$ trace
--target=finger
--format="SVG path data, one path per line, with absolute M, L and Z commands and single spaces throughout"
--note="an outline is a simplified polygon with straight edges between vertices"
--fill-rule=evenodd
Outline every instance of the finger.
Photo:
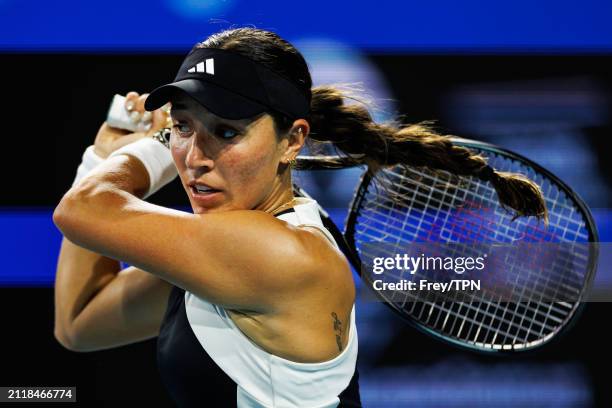
M 141 113 L 141 112 L 135 109 L 130 113 L 130 119 L 133 123 L 137 123 L 140 122 L 142 114 Z
M 144 105 L 145 101 L 147 98 L 149 94 L 147 93 L 140 95 L 137 99 L 135 109 L 142 113 L 145 112 Z
M 144 111 L 141 119 L 144 125 L 145 125 L 151 122 L 152 118 L 152 112 L 146 111 Z
M 151 113 L 151 121 L 144 123 L 143 121 L 139 126 L 137 131 L 142 132 L 148 136 L 152 135 L 156 132 L 163 128 L 168 128 L 172 126 L 168 122 L 168 115 L 161 111 L 157 110 L 152 112 Z
M 147 132 L 151 129 L 152 125 L 152 123 L 150 120 L 146 121 L 143 118 L 137 125 L 137 131 L 140 132 Z
M 151 131 L 154 132 L 162 128 L 168 127 L 172 127 L 170 120 L 170 116 L 162 109 L 158 109 L 152 112 Z
M 144 103 L 148 95 L 149 94 L 142 94 L 135 100 L 135 104 L 134 109 L 131 113 L 130 116 L 131 121 L 138 124 L 137 129 L 142 130 L 147 127 L 148 127 L 148 123 L 151 119 L 149 114 L 144 110 Z
M 135 92 L 130 92 L 126 95 L 125 106 L 127 111 L 130 112 L 135 108 L 139 97 L 139 94 Z
M 171 103 L 169 102 L 160 107 L 161 111 L 162 110 L 167 114 L 169 115 L 171 111 Z
M 158 109 L 152 112 L 151 120 L 148 124 L 147 128 L 140 129 L 145 132 L 147 136 L 150 136 L 161 129 L 165 127 L 170 127 L 167 124 L 167 115 L 162 111 Z

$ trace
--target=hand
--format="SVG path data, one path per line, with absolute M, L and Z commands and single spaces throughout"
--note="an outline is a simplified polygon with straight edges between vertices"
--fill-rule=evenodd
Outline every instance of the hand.
M 105 121 L 97 133 L 94 145 L 94 152 L 99 156 L 103 158 L 107 157 L 114 151 L 125 145 L 146 137 L 150 137 L 161 128 L 166 127 L 169 119 L 168 113 L 162 108 L 156 110 L 152 112 L 145 113 L 144 104 L 148 94 L 139 95 L 137 92 L 129 92 L 126 96 L 126 109 L 136 115 L 151 114 L 151 125 L 148 130 L 131 133 L 130 131 L 109 127 Z

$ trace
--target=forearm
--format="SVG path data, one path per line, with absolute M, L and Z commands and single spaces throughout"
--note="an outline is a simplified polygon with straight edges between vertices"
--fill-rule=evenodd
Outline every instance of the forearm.
M 72 323 L 70 340 L 64 343 L 70 350 L 83 352 L 94 351 L 116 347 L 148 339 L 157 336 L 165 310 L 172 285 L 146 272 L 134 267 L 129 267 L 120 271 L 102 288 L 95 295 L 85 306 Z
M 128 276 L 141 287 L 148 287 L 151 276 L 145 272 L 135 273 L 129 267 L 130 273 L 121 273 L 118 257 L 111 257 L 108 253 L 93 246 L 88 247 L 81 242 L 79 231 L 86 220 L 96 225 L 106 225 L 104 221 L 112 220 L 116 222 L 122 210 L 152 194 L 163 185 L 163 181 L 169 182 L 176 173 L 176 169 L 169 169 L 160 175 L 161 182 L 150 187 L 150 175 L 158 163 L 165 162 L 155 155 L 158 142 L 151 147 L 146 141 L 154 141 L 147 135 L 139 133 L 127 134 L 104 123 L 97 134 L 94 144 L 85 150 L 71 189 L 66 193 L 55 210 L 53 218 L 65 237 L 62 243 L 57 266 L 55 292 L 56 338 L 66 345 L 81 347 L 84 341 L 89 345 L 88 335 L 97 336 L 105 324 L 115 324 L 119 319 L 108 319 L 109 307 L 116 301 L 120 306 L 123 300 L 113 295 L 121 292 L 116 289 L 129 284 Z M 154 112 L 152 130 L 161 128 L 166 122 L 166 115 L 160 112 Z M 146 97 L 131 93 L 127 97 L 139 106 L 143 104 Z M 169 152 L 164 146 L 163 154 L 168 163 Z M 153 287 L 165 286 L 156 278 Z M 60 226 L 58 220 L 66 221 L 66 228 Z M 142 146 L 135 150 L 127 146 Z M 151 155 L 153 164 L 146 160 Z M 136 338 L 140 337 L 139 328 L 136 332 Z M 134 328 L 133 321 L 128 327 Z
M 62 243 L 56 270 L 55 287 L 55 335 L 61 342 L 70 342 L 74 321 L 96 294 L 112 281 L 120 269 L 120 263 L 117 261 L 78 246 L 64 238 Z
M 112 281 L 120 269 L 120 262 L 82 247 L 64 237 L 62 244 L 57 265 L 55 285 L 55 333 L 57 338 L 68 341 L 71 336 L 73 323 L 77 317 L 98 292 Z M 56 211 L 67 211 L 79 213 L 83 211 L 82 206 L 86 205 L 89 211 L 109 210 L 105 203 L 99 202 L 99 198 L 107 195 L 96 194 L 95 191 L 114 191 L 133 194 L 142 194 L 148 187 L 148 180 L 146 174 L 142 174 L 139 161 L 131 157 L 121 155 L 101 164 L 73 187 L 64 197 Z M 95 216 L 94 212 L 89 212 L 89 216 Z
M 157 336 L 172 285 L 146 272 L 133 267 L 122 269 L 119 262 L 82 248 L 65 239 L 62 243 L 56 276 L 55 293 L 55 336 L 62 345 L 70 350 L 82 352 L 100 350 L 124 345 L 148 339 Z

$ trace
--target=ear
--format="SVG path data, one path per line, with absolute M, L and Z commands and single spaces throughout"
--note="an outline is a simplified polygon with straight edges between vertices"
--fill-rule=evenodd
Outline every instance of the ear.
M 305 142 L 306 137 L 309 133 L 310 129 L 309 124 L 305 119 L 298 119 L 294 121 L 292 126 L 288 133 L 288 138 L 287 136 L 288 143 L 287 147 L 284 153 L 282 161 L 287 164 L 289 163 L 297 157 L 299 152 L 303 146 Z

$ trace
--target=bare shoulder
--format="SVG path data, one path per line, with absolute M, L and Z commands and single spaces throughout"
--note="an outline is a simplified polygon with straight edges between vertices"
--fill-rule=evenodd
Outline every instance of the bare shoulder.
M 313 226 L 299 226 L 301 227 L 290 226 L 296 236 L 299 243 L 300 252 L 306 257 L 310 259 L 307 270 L 304 271 L 312 281 L 316 282 L 319 286 L 323 286 L 327 288 L 332 287 L 337 290 L 346 291 L 347 295 L 352 296 L 354 286 L 350 266 L 348 261 L 345 256 L 329 239 L 322 231 L 321 229 Z

